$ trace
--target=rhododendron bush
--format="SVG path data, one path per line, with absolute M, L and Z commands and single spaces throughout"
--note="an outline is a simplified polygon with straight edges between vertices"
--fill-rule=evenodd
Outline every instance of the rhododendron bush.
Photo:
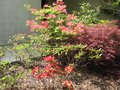
M 61 1 L 57 1 L 55 4 L 54 2 L 52 6 L 46 5 L 44 5 L 44 8 L 39 10 L 31 8 L 31 6 L 29 5 L 27 6 L 26 4 L 27 9 L 34 15 L 35 19 L 36 20 L 29 20 L 25 23 L 28 27 L 29 25 L 30 33 L 29 35 L 25 34 L 21 34 L 14 36 L 13 40 L 12 40 L 14 43 L 14 49 L 17 53 L 17 57 L 21 59 L 26 58 L 40 57 L 48 55 L 54 55 L 61 58 L 62 57 L 68 57 L 69 53 L 73 55 L 70 55 L 74 58 L 80 59 L 82 60 L 87 60 L 87 59 L 88 58 L 90 59 L 89 57 L 90 55 L 92 58 L 92 60 L 100 59 L 102 51 L 103 50 L 98 49 L 98 53 L 95 52 L 97 52 L 95 48 L 93 52 L 92 49 L 86 50 L 86 44 L 85 46 L 80 44 L 76 45 L 70 43 L 68 39 L 73 38 L 77 36 L 77 35 L 82 36 L 80 35 L 84 34 L 86 27 L 85 25 L 79 22 L 76 22 L 77 16 L 76 16 L 73 14 L 68 14 L 66 10 L 66 5 Z M 84 59 L 80 58 L 82 57 L 86 57 L 85 55 L 89 56 L 86 58 L 86 59 Z M 71 59 L 72 62 L 70 63 L 73 63 L 73 61 L 76 61 Z M 75 40 L 73 39 L 73 41 L 77 41 Z M 79 61 L 77 59 L 78 63 Z M 23 42 L 25 43 L 22 43 Z

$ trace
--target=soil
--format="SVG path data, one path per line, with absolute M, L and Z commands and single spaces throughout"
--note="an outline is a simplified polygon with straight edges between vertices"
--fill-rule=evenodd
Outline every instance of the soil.
M 90 67 L 88 68 L 90 69 L 85 69 L 77 71 L 77 74 L 74 75 L 74 81 L 73 79 L 74 84 L 74 88 L 76 88 L 73 90 L 120 90 L 120 77 L 119 79 L 116 75 L 117 78 L 113 78 L 115 77 L 114 75 L 109 73 L 109 75 L 101 73 L 101 72 L 99 73 L 95 71 L 95 70 Z M 38 80 L 37 80 L 30 74 L 32 73 L 27 71 L 23 68 L 20 70 L 24 70 L 22 71 L 26 72 L 24 78 L 20 78 L 18 81 L 16 86 L 18 90 L 59 90 L 64 90 L 60 87 L 63 85 L 58 82 L 60 82 L 59 78 L 52 79 L 54 80 L 54 84 L 56 81 L 56 85 L 55 83 L 54 88 L 52 86 L 51 89 L 50 89 L 49 82 L 48 84 L 49 80 L 46 79 L 44 82 L 46 83 L 43 84 Z M 45 85 L 46 84 L 46 85 L 47 87 L 48 85 L 49 89 L 45 88 Z M 98 68 L 96 67 L 94 66 L 94 68 Z M 113 71 L 111 69 L 112 73 L 114 70 Z M 99 68 L 98 71 L 100 71 Z M 116 72 L 117 70 L 117 69 L 115 70 Z M 103 69 L 105 69 L 104 67 Z
M 77 75 L 75 75 L 75 77 L 73 81 L 74 83 L 74 87 L 75 89 L 73 90 L 120 90 L 120 79 L 116 80 L 112 79 L 108 79 L 106 76 L 106 78 L 104 77 L 103 79 L 103 76 L 96 74 L 95 76 L 95 73 L 93 74 L 83 72 L 79 72 L 79 74 Z M 61 88 L 61 84 L 59 85 L 57 84 L 59 84 L 57 79 L 60 79 L 58 78 L 54 79 L 54 83 L 56 80 L 56 84 L 53 89 L 53 87 L 52 87 L 48 89 L 46 87 L 45 89 L 45 84 L 41 83 L 42 82 L 38 80 L 33 77 L 30 72 L 28 72 L 21 67 L 24 72 L 26 72 L 23 78 L 19 78 L 21 79 L 17 80 L 17 84 L 14 86 L 17 87 L 13 90 L 64 90 Z M 43 81 L 47 84 L 46 85 L 50 85 L 47 82 L 49 81 L 47 80 Z
M 77 73 L 72 76 L 74 77 L 73 82 L 74 90 L 120 90 L 120 78 L 115 78 L 111 75 L 102 74 L 97 72 L 93 69 L 90 67 L 86 69 L 81 69 L 77 71 Z M 41 80 L 38 80 L 34 78 L 31 74 L 31 69 L 26 68 L 22 65 L 23 66 L 17 66 L 19 67 L 15 68 L 15 71 L 13 72 L 24 72 L 24 75 L 20 78 L 16 80 L 16 85 L 14 85 L 14 88 L 10 89 L 4 89 L 7 90 L 65 90 L 62 88 L 62 84 L 59 82 L 61 81 L 59 77 L 57 77 L 53 79 L 49 79 L 49 78 Z M 93 67 L 97 69 L 97 67 Z M 99 72 L 99 69 L 98 70 Z

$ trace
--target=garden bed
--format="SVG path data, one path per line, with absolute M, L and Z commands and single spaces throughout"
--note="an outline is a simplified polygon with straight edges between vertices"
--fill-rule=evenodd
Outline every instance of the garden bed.
M 118 21 L 101 20 L 98 18 L 99 14 L 96 10 L 92 10 L 90 4 L 85 3 L 81 4 L 81 10 L 72 14 L 68 14 L 67 12 L 65 3 L 59 0 L 51 6 L 45 5 L 42 10 L 38 10 L 33 8 L 29 5 L 25 5 L 28 10 L 35 16 L 34 20 L 28 20 L 26 23 L 27 26 L 29 26 L 30 30 L 29 34 L 23 34 L 23 33 L 15 35 L 10 40 L 13 44 L 13 48 L 7 48 L 8 50 L 12 50 L 16 59 L 12 58 L 11 62 L 0 62 L 0 89 L 7 90 L 120 90 L 120 28 L 118 25 Z M 3 56 L 4 50 L 1 49 L 0 55 Z M 11 51 L 7 59 L 11 59 Z M 13 61 L 17 59 L 19 61 Z
M 55 77 L 55 78 L 49 80 L 49 78 L 45 79 L 43 79 L 42 83 L 41 80 L 39 80 L 32 76 L 32 70 L 33 66 L 40 65 L 42 67 L 43 67 L 43 63 L 46 63 L 44 62 L 43 61 L 41 65 L 40 63 L 42 62 L 38 62 L 34 63 L 34 65 L 32 64 L 27 67 L 21 62 L 22 63 L 18 62 L 16 62 L 11 64 L 7 71 L 7 72 L 11 72 L 9 74 L 13 76 L 18 73 L 21 73 L 19 78 L 15 79 L 15 81 L 14 85 L 9 86 L 8 88 L 4 87 L 5 89 L 2 90 L 64 90 L 61 86 L 62 84 L 60 82 L 59 77 Z M 119 90 L 120 88 L 120 80 L 119 76 L 118 78 L 113 78 L 116 77 L 116 73 L 116 71 L 112 68 L 111 67 L 111 71 L 113 70 L 115 74 L 111 74 L 106 72 L 108 74 L 100 73 L 97 72 L 101 72 L 98 68 L 96 73 L 95 68 L 97 67 L 93 66 L 91 69 L 91 67 L 87 67 L 90 69 L 84 68 L 84 69 L 82 68 L 73 75 L 72 77 L 74 77 L 73 82 L 74 90 Z M 10 68 L 15 66 L 15 68 L 11 69 Z M 8 83 L 10 82 L 6 83 L 6 84 L 10 84 Z M 105 69 L 104 67 L 103 69 Z

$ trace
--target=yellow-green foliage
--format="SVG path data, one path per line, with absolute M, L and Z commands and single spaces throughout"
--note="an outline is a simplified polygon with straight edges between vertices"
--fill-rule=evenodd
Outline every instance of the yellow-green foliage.
M 2 47 L 0 47 L 0 56 L 1 58 L 4 54 L 4 51 Z

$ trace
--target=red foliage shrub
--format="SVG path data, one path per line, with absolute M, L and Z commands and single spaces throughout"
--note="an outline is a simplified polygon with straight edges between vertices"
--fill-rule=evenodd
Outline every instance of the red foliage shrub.
M 95 25 L 90 27 L 86 27 L 85 31 L 84 29 L 84 34 L 80 35 L 79 35 L 75 38 L 73 38 L 77 40 L 77 42 L 78 43 L 86 44 L 88 45 L 88 49 L 93 48 L 102 48 L 103 50 L 103 58 L 101 59 L 106 60 L 112 60 L 118 55 L 120 55 L 120 28 L 117 26 L 110 24 L 97 24 L 99 25 Z M 72 42 L 75 43 L 76 43 L 76 42 L 74 42 L 73 41 L 75 41 L 76 40 L 72 40 L 71 38 Z

